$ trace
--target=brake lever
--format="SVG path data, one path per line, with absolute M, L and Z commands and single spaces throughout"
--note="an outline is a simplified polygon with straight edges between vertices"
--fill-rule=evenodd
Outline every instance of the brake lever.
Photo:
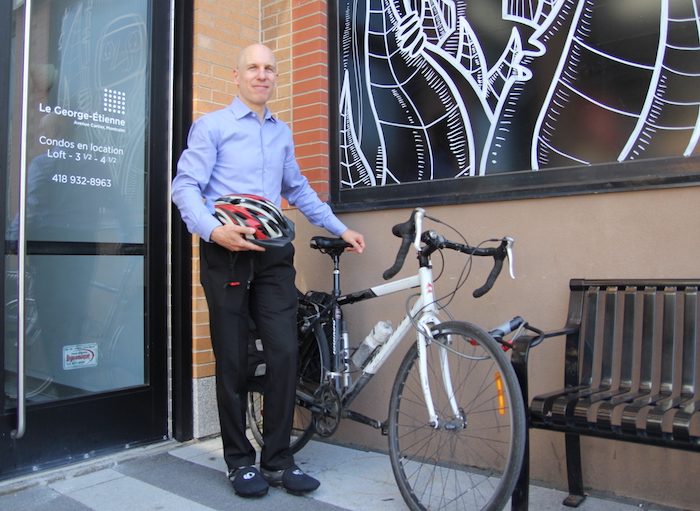
M 415 237 L 413 243 L 414 248 L 417 252 L 421 252 L 421 240 L 423 220 L 426 214 L 425 209 L 419 207 L 415 209 L 414 221 L 415 229 Z
M 505 246 L 506 253 L 506 257 L 508 261 L 509 268 L 509 272 L 512 279 L 515 279 L 514 271 L 513 256 L 513 247 L 515 240 L 511 236 L 507 236 L 503 239 L 506 241 L 506 248 Z

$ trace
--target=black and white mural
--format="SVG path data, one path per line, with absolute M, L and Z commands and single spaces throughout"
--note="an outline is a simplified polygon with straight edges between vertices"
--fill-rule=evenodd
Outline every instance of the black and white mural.
M 356 190 L 387 189 L 362 195 L 379 198 L 410 182 L 417 185 L 446 180 L 460 184 L 501 175 L 528 174 L 557 169 L 552 175 L 559 182 L 586 180 L 586 169 L 604 164 L 610 176 L 616 173 L 616 164 L 646 160 L 692 157 L 700 153 L 700 0 L 337 0 L 337 39 L 335 135 L 338 149 L 335 190 L 341 201 Z M 575 173 L 562 178 L 567 169 L 577 169 Z M 602 170 L 590 174 L 600 181 Z

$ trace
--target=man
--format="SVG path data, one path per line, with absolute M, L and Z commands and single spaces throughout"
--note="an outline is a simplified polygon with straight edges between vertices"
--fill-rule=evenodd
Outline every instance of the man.
M 275 55 L 266 45 L 253 44 L 240 53 L 233 79 L 240 92 L 229 107 L 203 116 L 192 125 L 188 139 L 188 148 L 182 153 L 173 185 L 172 196 L 190 232 L 200 235 L 201 280 L 209 306 L 212 343 L 216 359 L 217 395 L 222 438 L 229 477 L 237 494 L 244 497 L 258 497 L 266 494 L 270 484 L 283 486 L 290 493 L 301 494 L 315 490 L 320 483 L 295 466 L 289 446 L 295 400 L 296 320 L 297 298 L 292 245 L 265 249 L 244 237 L 254 233 L 254 228 L 222 223 L 213 215 L 216 198 L 230 194 L 250 194 L 264 197 L 279 206 L 283 196 L 313 223 L 344 239 L 359 254 L 365 247 L 363 236 L 345 226 L 318 197 L 301 173 L 295 159 L 292 135 L 287 125 L 273 117 L 266 105 L 274 91 L 278 78 Z M 266 361 L 264 441 L 259 472 L 255 467 L 255 451 L 245 435 L 246 387 L 241 371 L 246 371 L 246 362 L 241 362 L 242 342 L 247 348 L 249 316 L 254 320 L 263 344 Z

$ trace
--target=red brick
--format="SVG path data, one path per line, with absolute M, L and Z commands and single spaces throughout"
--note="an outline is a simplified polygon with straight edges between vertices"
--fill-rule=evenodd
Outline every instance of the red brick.
M 306 169 L 301 172 L 307 177 L 310 182 L 317 182 L 324 181 L 328 180 L 328 167 L 325 168 Z
M 298 105 L 294 110 L 294 115 L 295 119 L 302 119 L 312 117 L 326 117 L 329 115 L 328 108 L 327 104 L 319 103 L 304 105 Z
M 192 369 L 193 370 L 192 375 L 195 379 L 201 378 L 210 377 L 215 375 L 215 363 L 208 363 L 210 364 L 198 365 L 194 365 Z
M 306 28 L 302 30 L 297 29 L 297 27 L 293 25 L 293 33 L 292 37 L 294 42 L 300 42 L 309 41 L 307 42 L 317 41 L 326 46 L 327 32 L 326 27 L 318 25 Z
M 318 154 L 311 155 L 307 157 L 298 157 L 297 155 L 297 160 L 302 170 L 310 170 L 316 168 L 327 168 L 329 163 L 329 159 L 327 152 L 323 154 Z
M 295 96 L 299 94 L 304 94 L 308 92 L 317 91 L 328 91 L 328 79 L 324 77 L 317 77 L 312 79 L 300 81 L 295 81 L 293 88 L 293 92 Z
M 322 77 L 327 77 L 327 66 L 324 64 L 318 63 L 313 65 L 304 67 L 300 67 L 296 67 L 293 72 L 294 76 L 294 81 L 301 81 L 306 80 L 311 78 Z M 297 65 L 298 66 L 298 62 L 295 61 Z
M 295 94 L 293 98 L 293 103 L 294 107 L 305 105 L 320 103 L 327 104 L 328 99 L 328 95 L 327 91 L 316 90 L 314 91 L 299 95 Z
M 317 0 L 312 0 L 308 1 L 304 0 L 293 0 L 292 5 L 293 10 L 293 14 L 295 18 L 301 17 L 318 12 L 326 12 L 326 7 L 325 3 Z
M 294 18 L 293 23 L 293 30 L 295 32 L 307 29 L 311 27 L 320 26 L 324 28 L 324 32 L 323 37 L 325 38 L 327 33 L 325 29 L 327 22 L 327 16 L 323 13 L 317 12 L 311 14 L 307 16 L 299 17 Z
M 292 34 L 293 52 L 295 56 L 308 54 L 321 51 L 326 52 L 328 47 L 326 39 L 316 38 L 310 39 L 310 40 L 299 37 L 298 34 Z
M 312 117 L 314 118 L 298 119 L 295 118 L 294 125 L 294 129 L 295 133 L 300 134 L 307 132 L 322 130 L 327 130 L 329 125 L 327 118 L 317 117 Z
M 320 64 L 327 68 L 327 52 L 319 50 L 318 51 L 302 54 L 295 55 L 294 61 L 296 69 L 298 69 L 315 65 Z
M 309 137 L 308 142 L 302 144 L 296 143 L 296 148 L 295 152 L 296 156 L 302 158 L 315 155 L 327 153 L 328 149 L 327 140 L 323 140 L 318 138 L 313 139 L 313 143 L 311 137 Z M 295 135 L 295 143 L 297 138 Z
M 327 130 L 321 129 L 311 129 L 311 130 L 296 132 L 295 130 L 294 139 L 297 146 L 306 146 L 310 144 L 314 144 L 320 141 L 325 141 L 324 137 L 327 133 Z M 308 156 L 311 154 L 307 153 L 303 156 Z

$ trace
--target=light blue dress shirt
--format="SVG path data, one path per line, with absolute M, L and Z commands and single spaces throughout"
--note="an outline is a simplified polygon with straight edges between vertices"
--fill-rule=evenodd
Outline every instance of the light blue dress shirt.
M 288 125 L 272 116 L 271 112 L 266 108 L 263 123 L 237 96 L 229 107 L 202 116 L 192 124 L 188 137 L 188 147 L 183 152 L 178 162 L 177 173 L 172 185 L 172 197 L 189 231 L 209 242 L 212 230 L 221 224 L 214 216 L 214 203 L 218 197 L 229 194 L 252 194 L 264 197 L 280 206 L 282 196 L 292 205 L 298 207 L 312 224 L 326 228 L 333 235 L 340 236 L 347 228 L 333 213 L 330 207 L 320 199 L 301 172 L 295 158 L 293 138 Z

